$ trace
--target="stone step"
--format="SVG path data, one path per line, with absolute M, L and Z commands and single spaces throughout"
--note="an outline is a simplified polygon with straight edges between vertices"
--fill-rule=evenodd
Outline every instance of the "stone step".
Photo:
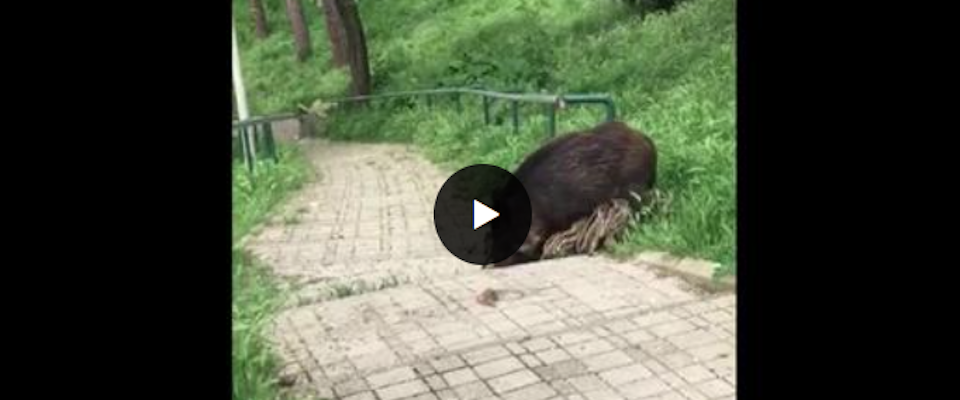
M 337 396 L 345 397 L 350 387 L 364 387 L 359 382 L 399 368 L 427 365 L 431 360 L 529 341 L 534 338 L 542 338 L 564 346 L 568 337 L 604 337 L 615 334 L 612 344 L 597 344 L 607 351 L 627 351 L 627 347 L 648 340 L 657 340 L 659 332 L 665 335 L 692 329 L 701 335 L 682 340 L 691 340 L 690 346 L 706 341 L 732 341 L 732 297 L 706 298 L 692 291 L 676 278 L 658 278 L 650 266 L 615 262 L 602 257 L 573 257 L 497 270 L 480 271 L 438 280 L 428 280 L 399 287 L 287 310 L 279 317 L 275 335 L 285 357 L 311 386 L 322 393 L 343 386 Z M 476 295 L 489 287 L 505 294 L 494 308 L 476 303 Z M 691 321 L 643 333 L 630 333 L 685 318 Z M 430 386 L 425 374 L 421 384 L 408 383 L 412 392 Z M 397 387 L 398 394 L 407 389 Z

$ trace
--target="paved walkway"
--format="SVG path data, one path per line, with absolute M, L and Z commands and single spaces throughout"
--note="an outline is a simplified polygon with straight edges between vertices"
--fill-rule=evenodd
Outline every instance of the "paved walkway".
M 434 197 L 448 174 L 442 173 L 404 146 L 313 142 L 307 146 L 321 179 L 295 196 L 280 213 L 282 221 L 266 227 L 246 245 L 291 285 L 295 299 L 278 317 L 274 336 L 286 364 L 285 374 L 296 378 L 295 390 L 333 399 L 357 400 L 432 399 L 593 399 L 735 399 L 735 297 L 732 293 L 708 294 L 678 279 L 660 276 L 641 262 L 618 262 L 602 257 L 574 257 L 493 270 L 465 263 L 446 252 L 431 223 Z M 486 289 L 495 289 L 500 296 L 495 308 L 482 305 L 475 300 Z

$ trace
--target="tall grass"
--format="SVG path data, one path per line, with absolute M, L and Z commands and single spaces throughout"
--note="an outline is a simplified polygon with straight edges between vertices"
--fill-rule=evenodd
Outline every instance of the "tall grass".
M 276 399 L 278 394 L 277 379 L 277 360 L 266 339 L 266 330 L 282 299 L 281 294 L 268 271 L 237 246 L 236 242 L 265 218 L 268 214 L 289 192 L 298 188 L 309 178 L 309 167 L 304 157 L 297 149 L 284 146 L 280 148 L 281 163 L 275 165 L 268 161 L 259 163 L 255 178 L 251 179 L 244 166 L 239 163 L 234 163 L 233 200 L 233 233 L 234 243 L 232 269 L 232 338 L 233 398 L 247 400 Z
M 281 145 L 278 149 L 278 155 L 281 161 L 276 164 L 268 160 L 260 161 L 256 167 L 255 174 L 251 176 L 241 162 L 234 160 L 232 193 L 233 203 L 233 238 L 235 242 L 250 232 L 288 193 L 301 187 L 310 177 L 311 171 L 308 161 L 299 148 L 286 145 Z

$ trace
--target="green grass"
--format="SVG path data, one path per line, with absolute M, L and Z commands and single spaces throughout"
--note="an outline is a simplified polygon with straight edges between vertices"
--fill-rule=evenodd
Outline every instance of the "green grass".
M 659 186 L 674 199 L 667 209 L 634 226 L 613 251 L 622 255 L 648 249 L 712 259 L 721 263 L 720 274 L 735 274 L 736 225 L 735 50 L 735 0 L 687 0 L 668 13 L 659 12 L 641 16 L 614 0 L 498 0 L 476 1 L 438 0 L 367 0 L 358 2 L 366 30 L 375 85 L 377 92 L 475 84 L 492 89 L 558 92 L 605 92 L 614 95 L 620 119 L 652 136 L 660 150 Z M 352 140 L 413 142 L 432 160 L 450 170 L 480 162 L 511 168 L 542 142 L 545 127 L 540 107 L 524 106 L 521 132 L 513 135 L 505 108 L 495 112 L 505 125 L 483 127 L 479 101 L 465 98 L 463 114 L 458 114 L 449 101 L 431 108 L 403 101 L 392 101 L 366 111 L 335 113 L 328 132 L 337 138 Z M 259 113 L 291 109 L 297 101 L 307 102 L 340 90 L 327 67 L 329 57 L 321 13 L 309 5 L 315 59 L 305 64 L 295 63 L 288 25 L 281 11 L 269 12 L 275 33 L 267 41 L 253 42 L 251 22 L 243 2 L 239 1 L 238 26 L 247 78 L 253 82 L 253 108 Z M 588 128 L 602 119 L 601 110 L 584 108 L 561 111 L 558 132 Z
M 278 149 L 281 162 L 276 164 L 269 161 L 261 162 L 255 170 L 255 176 L 251 177 L 240 162 L 235 161 L 232 191 L 233 203 L 233 238 L 235 242 L 248 233 L 291 191 L 301 187 L 308 179 L 311 170 L 305 157 L 297 148 L 282 146 Z
M 277 378 L 278 359 L 265 338 L 265 330 L 274 312 L 280 304 L 281 293 L 277 288 L 266 270 L 241 250 L 234 250 L 232 267 L 233 281 L 232 333 L 233 341 L 232 359 L 234 399 L 275 399 L 279 390 L 275 383 Z
M 282 146 L 280 150 L 281 162 L 276 165 L 265 161 L 258 166 L 256 178 L 251 180 L 244 166 L 238 163 L 234 163 L 233 198 L 233 231 L 234 244 L 232 270 L 233 287 L 232 310 L 232 338 L 233 398 L 247 400 L 276 399 L 278 395 L 277 378 L 277 358 L 265 339 L 265 329 L 282 301 L 282 294 L 278 289 L 268 271 L 237 246 L 236 242 L 260 223 L 289 192 L 298 188 L 307 181 L 309 168 L 304 156 L 296 149 Z

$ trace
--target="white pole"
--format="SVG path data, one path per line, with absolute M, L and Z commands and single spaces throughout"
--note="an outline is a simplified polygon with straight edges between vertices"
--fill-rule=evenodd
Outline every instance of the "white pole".
M 244 84 L 242 77 L 237 37 L 236 33 L 235 22 L 232 20 L 232 74 L 240 123 L 249 119 L 249 112 Z M 248 144 L 248 148 L 251 154 L 255 155 L 253 135 L 249 135 Z M 239 138 L 244 141 L 244 134 Z
M 232 23 L 232 73 L 236 96 L 239 118 L 242 121 L 249 119 L 249 112 L 247 102 L 245 89 L 242 77 L 241 70 L 237 38 L 235 24 Z

